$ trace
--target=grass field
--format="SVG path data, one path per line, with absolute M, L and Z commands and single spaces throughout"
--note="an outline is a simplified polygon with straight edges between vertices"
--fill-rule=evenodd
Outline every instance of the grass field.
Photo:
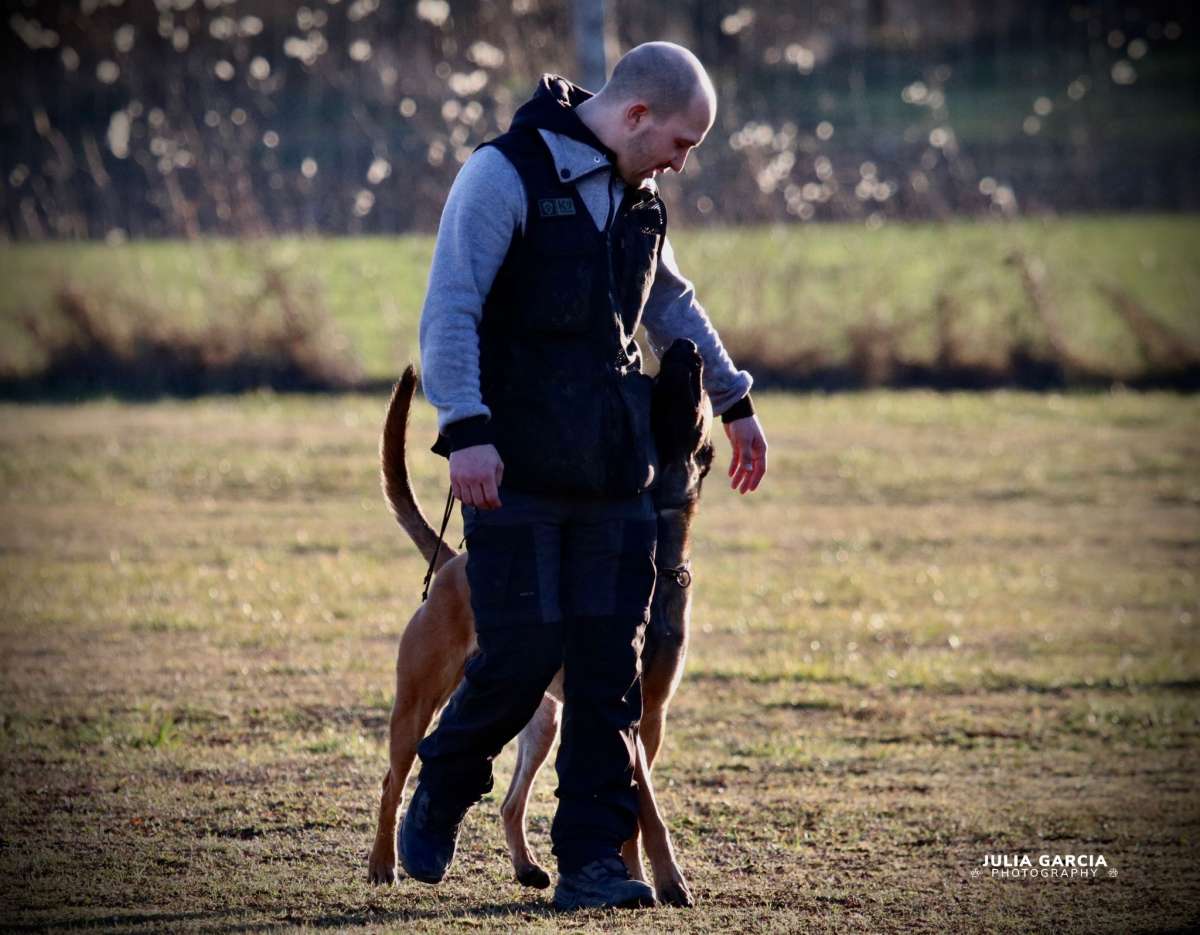
M 848 224 L 678 231 L 673 236 L 679 261 L 734 354 L 797 357 L 809 350 L 834 363 L 847 359 L 849 329 L 868 322 L 896 331 L 903 356 L 925 362 L 937 353 L 938 307 L 950 305 L 967 355 L 986 358 L 1022 339 L 1035 349 L 1046 347 L 1046 331 L 1023 288 L 1013 257 L 1019 255 L 1044 272 L 1046 301 L 1059 321 L 1070 353 L 1116 378 L 1136 372 L 1142 362 L 1136 341 L 1100 287 L 1118 285 L 1195 354 L 1200 355 L 1200 218 L 1193 216 L 1122 217 L 892 225 L 874 231 Z M 5 245 L 0 253 L 0 372 L 24 372 L 39 365 L 39 351 L 18 323 L 23 313 L 54 323 L 54 294 L 69 281 L 119 317 L 134 302 L 164 317 L 189 323 L 238 318 L 263 288 L 263 270 L 279 266 L 297 292 L 327 308 L 371 378 L 393 379 L 417 353 L 417 327 L 432 247 L 431 237 L 178 243 Z
M 696 530 L 694 630 L 687 673 L 672 710 L 656 785 L 699 906 L 634 914 L 556 917 L 546 897 L 511 881 L 497 810 L 513 751 L 501 756 L 497 792 L 469 816 L 452 876 L 438 889 L 403 880 L 393 889 L 371 889 L 364 879 L 382 773 L 396 639 L 419 595 L 423 565 L 385 511 L 377 486 L 376 448 L 383 398 L 248 396 L 187 403 L 0 406 L 2 657 L 0 683 L 0 927 L 233 932 L 261 929 L 780 932 L 1156 932 L 1200 923 L 1199 645 L 1200 402 L 1182 396 L 872 393 L 831 397 L 763 394 L 758 405 L 772 445 L 770 474 L 759 493 L 740 499 L 710 477 Z M 992 853 L 1105 856 L 1095 880 L 997 879 L 971 873 Z M 443 464 L 428 452 L 433 412 L 422 402 L 414 418 L 417 489 L 429 508 L 440 502 Z M 536 785 L 531 813 L 533 845 L 548 859 L 553 780 L 548 771 Z M 413 311 L 398 305 L 380 327 L 398 337 Z M 366 254 L 380 264 L 394 245 L 374 244 Z

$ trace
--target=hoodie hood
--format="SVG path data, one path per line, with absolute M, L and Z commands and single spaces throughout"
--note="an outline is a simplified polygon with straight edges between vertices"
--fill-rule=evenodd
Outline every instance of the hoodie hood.
M 603 154 L 614 167 L 617 163 L 616 156 L 583 122 L 575 112 L 576 107 L 595 95 L 558 75 L 544 74 L 539 80 L 532 97 L 516 111 L 510 126 L 511 131 L 524 128 L 550 131 L 584 143 Z

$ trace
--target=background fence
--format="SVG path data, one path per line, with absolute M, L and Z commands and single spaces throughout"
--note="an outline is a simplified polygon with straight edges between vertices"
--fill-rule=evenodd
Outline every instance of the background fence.
M 67 4 L 27 0 L 9 14 L 2 53 L 5 98 L 0 113 L 0 236 L 11 239 L 156 237 L 290 232 L 377 233 L 433 229 L 454 172 L 476 144 L 504 128 L 543 70 L 577 75 L 569 0 L 424 0 L 393 4 L 372 0 L 318 0 L 307 5 L 249 0 L 88 0 Z M 1010 0 L 854 0 L 850 2 L 686 2 L 654 6 L 619 0 L 607 7 L 609 58 L 639 42 L 663 37 L 692 47 L 713 73 L 721 100 L 717 124 L 682 178 L 665 180 L 675 220 L 694 224 L 857 219 L 874 226 L 893 219 L 1103 210 L 1194 210 L 1199 208 L 1200 112 L 1196 13 L 1183 2 L 1048 4 Z

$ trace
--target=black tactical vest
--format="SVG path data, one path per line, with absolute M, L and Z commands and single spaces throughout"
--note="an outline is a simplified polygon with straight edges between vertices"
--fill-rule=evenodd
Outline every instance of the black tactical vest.
M 657 476 L 657 457 L 650 428 L 651 378 L 641 372 L 640 353 L 634 337 L 652 283 L 659 250 L 667 231 L 664 203 L 652 192 L 627 187 L 607 232 L 598 231 L 574 184 L 559 180 L 551 154 L 536 129 L 518 129 L 490 141 L 517 169 L 528 197 L 524 231 L 517 231 L 484 304 L 480 332 L 481 400 L 490 408 L 495 444 L 504 465 L 503 485 L 535 493 L 589 497 L 634 495 L 650 488 Z

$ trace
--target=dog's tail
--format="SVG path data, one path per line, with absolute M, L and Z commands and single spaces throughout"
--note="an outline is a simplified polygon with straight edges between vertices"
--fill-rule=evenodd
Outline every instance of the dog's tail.
M 411 486 L 406 464 L 406 435 L 409 414 L 417 380 L 413 366 L 410 364 L 394 387 L 388 406 L 381 442 L 381 480 L 384 496 L 395 519 L 407 533 L 427 561 L 432 560 L 437 550 L 435 572 L 458 553 L 447 542 L 438 547 L 438 534 L 430 525 L 423 513 Z

